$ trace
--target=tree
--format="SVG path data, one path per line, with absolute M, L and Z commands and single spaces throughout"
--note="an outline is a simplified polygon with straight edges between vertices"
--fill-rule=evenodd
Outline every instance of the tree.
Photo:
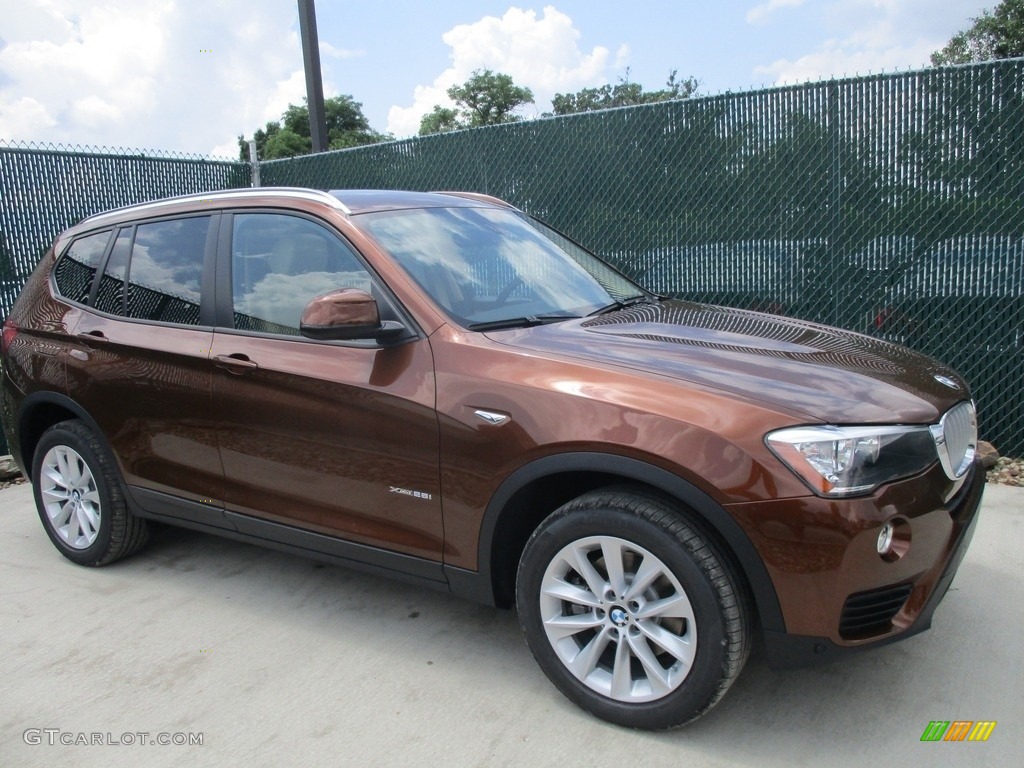
M 692 77 L 681 80 L 677 80 L 677 71 L 673 70 L 668 77 L 665 88 L 657 91 L 644 91 L 642 84 L 629 82 L 629 69 L 624 77 L 617 85 L 606 84 L 596 88 L 585 88 L 575 93 L 556 94 L 552 101 L 553 115 L 564 115 L 619 107 L 630 106 L 687 98 L 695 94 L 699 86 L 699 81 Z
M 463 127 L 459 121 L 459 114 L 457 110 L 435 105 L 432 111 L 420 119 L 419 136 L 453 131 Z
M 517 121 L 518 117 L 512 114 L 513 110 L 524 104 L 533 103 L 533 92 L 528 88 L 516 86 L 510 76 L 485 69 L 475 71 L 463 85 L 450 87 L 447 92 L 461 109 L 463 118 L 469 127 L 477 127 Z
M 255 130 L 253 138 L 256 143 L 258 156 L 261 160 L 283 158 L 312 153 L 312 143 L 309 122 L 309 110 L 304 98 L 303 105 L 289 105 L 279 121 L 269 121 L 264 128 Z M 324 106 L 329 145 L 332 150 L 382 142 L 394 138 L 372 129 L 361 110 L 361 104 L 348 95 L 340 95 L 325 100 Z M 242 136 L 238 137 L 240 159 L 248 161 L 248 141 Z
M 960 64 L 1024 56 L 1024 0 L 1003 0 L 992 12 L 984 10 L 981 16 L 972 19 L 973 24 L 969 29 L 961 31 L 952 37 L 944 48 L 931 54 L 932 65 Z
M 509 75 L 485 69 L 474 71 L 469 79 L 463 84 L 450 87 L 447 91 L 448 96 L 456 103 L 457 110 L 436 105 L 433 110 L 421 120 L 420 135 L 460 129 L 516 122 L 521 119 L 513 111 L 524 104 L 533 103 L 533 93 L 529 88 L 517 86 Z

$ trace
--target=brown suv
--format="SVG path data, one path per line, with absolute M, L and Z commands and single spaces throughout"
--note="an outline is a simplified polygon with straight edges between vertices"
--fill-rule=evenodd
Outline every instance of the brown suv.
M 976 420 L 967 385 L 952 369 L 886 341 L 790 319 L 672 300 L 651 294 L 564 236 L 498 200 L 475 194 L 267 189 L 172 199 L 93 216 L 62 234 L 36 269 L 3 327 L 3 413 L 8 443 L 31 479 L 44 528 L 61 554 L 82 565 L 103 565 L 136 551 L 146 540 L 150 521 L 170 523 L 390 574 L 500 606 L 517 606 L 527 641 L 542 669 L 570 699 L 609 721 L 645 729 L 689 722 L 715 704 L 739 673 L 757 634 L 775 664 L 794 664 L 908 636 L 926 628 L 967 549 L 984 480 L 975 464 Z

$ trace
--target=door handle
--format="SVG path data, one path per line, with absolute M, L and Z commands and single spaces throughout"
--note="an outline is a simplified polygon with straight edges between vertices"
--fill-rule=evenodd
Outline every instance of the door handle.
M 236 375 L 240 375 L 249 371 L 257 369 L 259 367 L 257 363 L 251 360 L 246 355 L 239 353 L 229 355 L 217 355 L 213 357 L 214 364 L 227 371 Z
M 101 330 L 93 330 L 91 331 L 83 332 L 76 334 L 76 338 L 86 343 L 109 343 L 109 340 Z

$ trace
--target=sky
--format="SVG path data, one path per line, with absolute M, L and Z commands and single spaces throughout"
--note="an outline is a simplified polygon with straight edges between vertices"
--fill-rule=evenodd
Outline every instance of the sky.
M 449 104 L 445 90 L 483 68 L 511 75 L 516 83 L 531 88 L 536 101 L 521 112 L 527 120 L 550 110 L 553 95 L 628 79 L 652 90 L 662 87 L 670 72 L 698 79 L 703 96 L 847 75 L 899 71 L 927 66 L 930 54 L 997 0 L 636 0 L 632 5 L 602 0 L 553 0 L 548 4 L 453 0 L 369 2 L 319 1 L 316 8 L 325 96 L 349 94 L 359 103 L 373 128 L 403 138 L 417 133 L 420 117 L 437 104 Z M 306 95 L 296 1 L 286 0 L 109 0 L 95 3 L 58 0 L 0 0 L 0 141 L 154 150 L 218 157 L 237 157 L 237 135 L 248 136 Z

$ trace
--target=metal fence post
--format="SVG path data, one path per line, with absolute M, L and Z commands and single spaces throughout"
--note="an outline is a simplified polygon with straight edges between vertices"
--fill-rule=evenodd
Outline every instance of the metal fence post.
M 253 139 L 248 142 L 249 152 L 249 159 L 251 171 L 251 186 L 257 188 L 261 186 L 260 173 L 260 165 L 258 156 L 256 143 Z

